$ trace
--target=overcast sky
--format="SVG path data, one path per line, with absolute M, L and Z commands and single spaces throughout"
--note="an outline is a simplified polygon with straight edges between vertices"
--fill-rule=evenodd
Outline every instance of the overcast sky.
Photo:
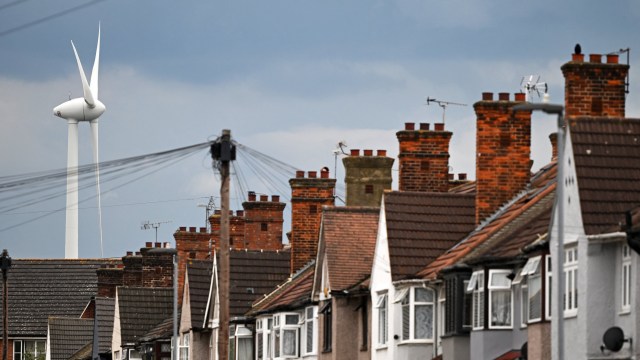
M 425 106 L 426 97 L 469 105 L 447 107 L 446 127 L 453 132 L 450 164 L 454 173 L 475 174 L 475 118 L 472 106 L 484 91 L 518 93 L 522 77 L 537 73 L 549 86 L 551 102 L 562 103 L 564 82 L 560 70 L 579 41 L 585 53 L 607 53 L 631 47 L 631 92 L 627 99 L 627 116 L 638 117 L 639 82 L 634 75 L 638 64 L 640 3 L 632 0 L 603 1 L 409 0 L 387 1 L 270 1 L 64 0 L 50 1 L 0 0 L 0 177 L 66 167 L 67 127 L 65 121 L 52 115 L 52 108 L 71 97 L 82 96 L 82 86 L 69 40 L 74 41 L 89 77 L 95 51 L 99 21 L 102 25 L 100 100 L 108 107 L 100 122 L 101 160 L 112 160 L 204 142 L 219 135 L 222 129 L 230 129 L 235 140 L 303 170 L 318 170 L 325 165 L 334 170 L 333 148 L 342 139 L 352 148 L 387 149 L 392 157 L 398 153 L 395 132 L 406 122 L 441 122 L 442 109 L 435 105 Z M 104 256 L 121 256 L 155 239 L 153 231 L 140 230 L 141 221 L 162 222 L 158 230 L 158 241 L 173 241 L 173 232 L 180 226 L 204 226 L 205 210 L 197 205 L 220 193 L 206 150 L 182 162 L 119 189 L 103 186 Z M 27 222 L 0 233 L 0 248 L 7 248 L 13 257 L 64 257 L 64 210 L 64 195 L 0 215 L 0 230 Z M 79 256 L 100 257 L 95 201 L 81 204 Z M 533 128 L 534 169 L 546 164 L 551 157 L 548 136 L 554 129 L 555 119 L 536 114 Z M 88 124 L 80 124 L 80 164 L 92 162 Z M 258 184 L 250 190 L 272 194 Z M 343 183 L 344 173 L 339 165 L 337 180 Z M 87 189 L 80 197 L 92 196 L 94 189 Z

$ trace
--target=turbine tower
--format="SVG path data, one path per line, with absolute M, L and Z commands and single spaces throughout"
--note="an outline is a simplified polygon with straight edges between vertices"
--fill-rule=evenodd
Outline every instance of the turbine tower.
M 67 120 L 68 128 L 67 186 L 65 241 L 65 258 L 70 259 L 78 258 L 78 122 L 89 122 L 92 134 L 93 158 L 95 165 L 95 169 L 98 204 L 101 252 L 102 257 L 102 228 L 99 171 L 98 142 L 98 120 L 105 110 L 104 104 L 98 100 L 98 81 L 100 46 L 100 25 L 99 27 L 97 46 L 94 63 L 91 75 L 91 84 L 88 83 L 82 65 L 72 40 L 71 44 L 74 52 L 83 86 L 83 97 L 75 98 L 57 106 L 53 110 L 54 115 Z

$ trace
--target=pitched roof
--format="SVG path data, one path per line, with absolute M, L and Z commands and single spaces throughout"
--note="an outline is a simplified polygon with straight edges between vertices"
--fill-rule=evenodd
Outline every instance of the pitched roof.
M 192 328 L 203 328 L 203 323 L 211 285 L 213 262 L 210 260 L 191 260 L 187 265 L 187 272 L 189 288 L 189 295 L 190 303 Z
M 237 317 L 241 317 L 251 309 L 251 304 L 258 298 L 271 291 L 279 284 L 285 281 L 289 275 L 290 267 L 290 252 L 286 251 L 263 251 L 241 250 L 230 250 L 230 287 L 229 300 L 230 306 L 229 313 L 231 318 Z M 215 255 L 219 258 L 219 252 Z
M 110 352 L 111 346 L 113 327 L 115 303 L 115 299 L 99 297 L 95 299 L 95 320 L 97 321 L 98 333 L 98 343 L 99 341 L 98 353 L 105 353 Z
M 97 280 L 96 269 L 103 265 L 114 265 L 120 263 L 121 259 L 13 259 L 12 266 L 8 272 L 9 322 L 9 337 L 44 337 L 47 333 L 47 324 L 49 316 L 60 317 L 79 317 L 90 300 L 97 293 Z M 0 302 L 4 292 L 0 291 Z M 2 310 L 0 306 L 0 317 Z
M 586 234 L 597 234 L 610 231 L 620 222 L 624 222 L 624 216 L 625 212 L 640 205 L 640 192 L 637 187 L 640 182 L 640 119 L 584 118 L 577 118 L 569 123 L 579 190 L 582 215 Z
M 377 235 L 380 207 L 326 207 L 323 211 L 320 240 L 320 247 L 324 252 L 322 259 L 327 262 L 331 289 L 333 291 L 347 290 L 370 276 L 373 260 Z
M 473 230 L 475 221 L 475 198 L 474 194 L 436 193 L 403 192 L 394 191 L 385 193 L 383 197 L 392 277 L 394 281 L 413 277 L 422 269 Z
M 261 313 L 265 313 L 278 311 L 295 309 L 305 305 L 311 302 L 311 295 L 314 277 L 315 267 L 315 262 L 312 261 L 300 270 L 285 282 L 281 284 L 273 291 L 255 302 L 252 309 L 247 315 L 256 315 Z
M 135 343 L 150 330 L 164 320 L 173 315 L 173 288 L 117 287 L 117 295 L 120 323 L 121 341 L 123 345 Z
M 434 279 L 439 275 L 440 271 L 474 255 L 481 255 L 485 252 L 491 256 L 501 256 L 506 257 L 516 254 L 520 249 L 518 242 L 526 242 L 535 240 L 532 232 L 523 233 L 521 238 L 509 247 L 498 249 L 495 243 L 499 243 L 530 224 L 537 224 L 530 229 L 539 231 L 540 227 L 544 228 L 544 218 L 555 189 L 556 163 L 552 163 L 540 169 L 532 178 L 530 185 L 485 222 L 478 227 L 461 241 L 440 256 L 430 264 L 420 271 L 419 276 L 425 279 Z M 544 205 L 538 203 L 546 198 Z M 487 246 L 481 247 L 485 242 Z
M 139 342 L 150 342 L 158 340 L 170 340 L 173 334 L 173 318 L 171 317 L 164 320 L 160 323 L 148 331 L 144 336 L 140 337 Z
M 51 360 L 67 360 L 79 350 L 88 344 L 92 342 L 94 321 L 93 319 L 70 318 L 65 318 L 51 317 L 49 320 L 49 332 Z

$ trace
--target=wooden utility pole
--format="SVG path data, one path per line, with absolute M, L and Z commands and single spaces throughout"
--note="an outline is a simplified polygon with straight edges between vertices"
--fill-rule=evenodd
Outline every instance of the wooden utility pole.
M 9 256 L 8 251 L 4 249 L 0 258 L 0 269 L 2 270 L 3 280 L 3 340 L 2 359 L 7 360 L 8 338 L 8 296 L 7 277 L 7 273 L 11 266 L 12 260 Z
M 221 178 L 221 216 L 218 272 L 219 282 L 219 307 L 218 348 L 218 360 L 228 360 L 229 356 L 229 302 L 230 280 L 230 258 L 229 254 L 230 250 L 229 231 L 229 203 L 230 161 L 235 160 L 235 147 L 231 142 L 231 135 L 230 130 L 223 130 L 221 138 L 211 146 L 212 157 L 217 163 Z

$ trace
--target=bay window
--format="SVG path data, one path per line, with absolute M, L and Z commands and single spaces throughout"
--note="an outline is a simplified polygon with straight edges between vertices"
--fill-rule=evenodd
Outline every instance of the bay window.
M 484 329 L 485 300 L 484 285 L 484 270 L 473 272 L 467 286 L 467 292 L 472 294 L 472 329 L 475 330 Z
M 401 300 L 403 325 L 402 326 L 402 337 L 403 341 L 418 340 L 433 340 L 433 326 L 434 304 L 434 295 L 433 290 L 421 287 L 413 287 L 405 289 L 403 298 Z
M 317 307 L 306 307 L 304 314 L 304 322 L 302 330 L 303 334 L 302 338 L 304 351 L 302 352 L 306 355 L 313 354 L 316 352 L 316 342 L 313 340 L 316 338 L 317 328 L 316 320 L 317 316 Z
M 296 313 L 283 313 L 281 314 L 274 315 L 273 320 L 274 358 L 294 358 L 299 356 L 299 346 L 300 314 Z
M 631 254 L 629 246 L 626 244 L 622 244 L 621 286 L 621 312 L 625 313 L 630 312 L 631 308 L 631 266 Z

